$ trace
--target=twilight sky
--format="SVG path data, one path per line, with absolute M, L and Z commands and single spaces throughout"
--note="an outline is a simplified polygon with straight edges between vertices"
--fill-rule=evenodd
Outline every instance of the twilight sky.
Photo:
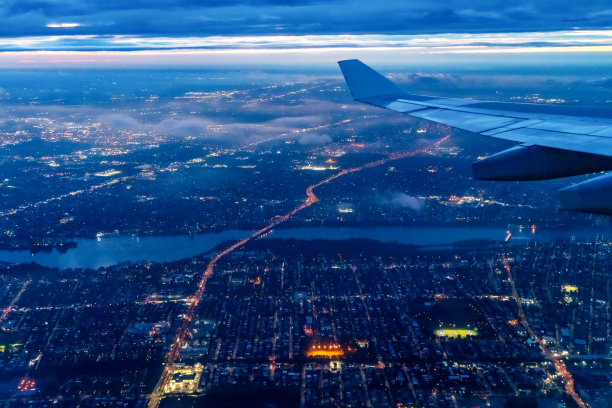
M 250 53 L 249 62 L 269 61 L 271 56 L 285 55 L 290 61 L 339 59 L 353 56 L 353 50 L 366 50 L 376 58 L 396 52 L 415 55 L 447 53 L 592 52 L 609 54 L 612 50 L 612 6 L 609 0 L 591 0 L 584 2 L 561 0 L 448 0 L 436 2 L 429 0 L 387 0 L 379 2 L 359 0 L 205 0 L 2 0 L 0 4 L 0 66 L 67 63 L 76 64 L 157 63 L 170 60 L 179 63 L 233 64 Z M 295 49 L 310 56 L 295 59 Z
M 602 28 L 612 26 L 612 4 L 607 0 L 569 1 L 565 0 L 447 0 L 443 1 L 421 0 L 390 0 L 380 1 L 346 0 L 203 0 L 3 0 L 0 5 L 0 34 L 6 36 L 73 34 L 199 35 L 310 34 L 405 34 L 459 32 L 537 31 L 562 30 L 575 27 L 586 28 Z

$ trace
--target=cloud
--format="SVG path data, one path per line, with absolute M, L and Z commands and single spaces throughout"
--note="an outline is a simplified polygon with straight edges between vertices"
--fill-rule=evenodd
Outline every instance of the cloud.
M 210 131 L 210 126 L 214 124 L 207 119 L 197 118 L 182 118 L 178 119 L 172 118 L 165 119 L 153 126 L 154 130 L 160 133 L 176 136 L 186 137 L 187 136 L 206 137 L 214 135 L 214 132 Z
M 155 132 L 173 137 L 195 137 L 203 140 L 207 140 L 229 144 L 236 144 L 236 145 L 248 143 L 256 139 L 264 137 L 268 133 L 263 131 L 262 127 L 255 124 L 238 122 L 223 124 L 216 123 L 209 119 L 197 117 L 180 117 L 165 119 L 158 123 L 151 126 Z
M 18 103 L 23 94 L 19 92 L 20 86 L 12 86 L 9 104 L 0 107 L 0 116 L 12 120 L 5 123 L 5 127 L 11 131 L 26 130 L 31 134 L 39 134 L 42 127 L 50 131 L 71 134 L 87 127 L 91 130 L 82 136 L 93 142 L 102 142 L 108 137 L 114 137 L 114 143 L 121 143 L 124 138 L 123 132 L 135 132 L 129 137 L 154 138 L 165 137 L 169 139 L 190 137 L 239 146 L 253 145 L 268 141 L 297 140 L 301 138 L 304 145 L 328 143 L 331 139 L 327 136 L 307 130 L 338 120 L 333 117 L 339 113 L 345 115 L 349 110 L 339 104 L 317 99 L 296 97 L 299 102 L 276 100 L 272 102 L 261 102 L 256 93 L 252 103 L 247 96 L 246 103 L 220 99 L 211 102 L 199 103 L 172 98 L 156 102 L 157 116 L 146 118 L 122 112 L 116 102 L 105 95 L 106 99 L 96 99 L 96 105 L 31 105 Z M 135 112 L 144 107 L 140 102 L 131 102 L 129 106 L 130 112 Z M 283 74 L 277 74 L 273 82 L 278 83 L 287 80 Z M 89 127 L 97 122 L 104 127 L 98 131 Z M 185 90 L 181 87 L 171 96 L 182 96 Z M 26 74 L 22 80 L 31 83 Z M 92 96 L 83 93 L 84 99 Z M 45 93 L 47 89 L 43 88 L 39 92 Z M 29 96 L 28 91 L 20 91 Z M 151 107 L 146 102 L 146 110 Z M 124 86 L 119 81 L 117 86 Z
M 593 82 L 595 85 L 604 88 L 608 88 L 612 89 L 612 78 L 606 78 L 596 81 Z
M 329 121 L 332 115 L 340 111 L 344 113 L 351 112 L 362 112 L 372 109 L 368 105 L 360 104 L 355 104 L 341 105 L 333 101 L 321 99 L 306 98 L 298 103 L 263 103 L 255 99 L 240 106 L 240 111 L 252 114 L 256 114 L 273 118 L 274 123 L 284 126 L 292 126 L 309 127 Z M 300 82 L 313 82 L 322 79 L 322 76 L 307 78 L 300 78 Z M 272 83 L 278 83 L 280 79 L 278 75 L 277 77 L 266 80 Z M 333 78 L 334 81 L 339 78 Z
M 233 121 L 226 123 L 201 117 L 178 117 L 165 119 L 149 126 L 153 131 L 170 136 L 186 137 L 188 136 L 195 137 L 205 140 L 212 140 L 232 144 L 252 144 L 275 139 L 290 139 L 300 135 L 299 130 L 313 126 L 322 119 L 316 115 L 307 115 L 305 116 L 285 117 L 277 118 L 262 122 L 247 122 Z M 330 136 L 318 135 L 312 135 L 312 137 L 306 137 L 304 144 L 319 144 L 326 143 Z
M 99 116 L 98 120 L 107 126 L 115 130 L 124 131 L 138 130 L 141 126 L 140 122 L 131 116 L 124 114 L 113 113 L 111 114 L 104 114 Z
M 78 27 L 82 24 L 76 23 L 49 23 L 45 26 L 51 28 L 71 28 Z
M 267 123 L 272 126 L 291 127 L 307 127 L 315 125 L 318 122 L 322 122 L 322 117 L 315 115 L 303 115 L 305 116 L 300 116 L 282 117 L 274 119 Z
M 302 145 L 321 145 L 331 143 L 333 139 L 329 135 L 313 133 L 309 133 L 298 138 L 298 143 Z
M 465 34 L 458 33 L 428 34 L 413 33 L 345 34 L 294 34 L 286 33 L 271 35 L 258 34 L 246 35 L 230 35 L 227 31 L 219 35 L 195 36 L 177 33 L 169 36 L 111 34 L 85 34 L 62 33 L 63 35 L 15 36 L 0 38 L 0 50 L 61 50 L 102 51 L 106 50 L 129 51 L 154 50 L 162 51 L 175 50 L 198 50 L 202 53 L 210 53 L 221 50 L 243 54 L 257 50 L 330 49 L 347 49 L 364 48 L 371 49 L 392 48 L 411 49 L 417 52 L 429 52 L 456 47 L 470 48 L 487 47 L 531 46 L 535 47 L 556 46 L 598 46 L 610 44 L 611 30 L 583 30 L 567 29 L 563 30 L 500 33 L 495 30 L 491 33 L 481 33 Z
M 372 63 L 382 60 L 384 64 L 428 65 L 442 61 L 451 63 L 446 56 L 454 54 L 452 58 L 477 64 L 476 56 L 488 53 L 547 53 L 539 58 L 548 64 L 552 53 L 583 52 L 612 53 L 612 30 L 579 30 L 564 28 L 564 31 L 541 31 L 517 32 L 503 33 L 501 27 L 490 27 L 491 33 L 453 33 L 450 29 L 444 34 L 424 34 L 418 31 L 395 32 L 382 30 L 377 34 L 364 34 L 357 32 L 350 34 L 274 33 L 243 33 L 239 26 L 235 30 L 196 36 L 188 32 L 150 34 L 98 33 L 67 33 L 77 28 L 60 29 L 70 35 L 3 35 L 0 23 L 0 67 L 65 66 L 104 66 L 108 67 L 127 66 L 239 66 L 243 67 L 286 66 L 311 67 L 318 64 L 333 68 L 339 59 L 360 58 Z M 507 57 L 506 63 L 519 63 L 516 58 Z M 460 54 L 468 54 L 463 60 Z
M 383 194 L 379 194 L 377 197 L 377 201 L 382 205 L 395 208 L 408 208 L 417 211 L 423 210 L 425 204 L 423 201 L 415 197 L 402 192 L 392 192 L 390 191 Z
M 264 0 L 215 0 L 203 2 L 194 0 L 124 1 L 92 0 L 85 2 L 81 0 L 4 0 L 0 6 L 0 35 L 8 36 L 31 35 L 57 35 L 58 33 L 108 35 L 121 34 L 178 36 L 183 35 L 201 36 L 246 34 L 251 35 L 305 34 L 424 33 L 545 30 L 569 29 L 577 25 L 593 28 L 602 28 L 612 25 L 609 0 L 591 0 L 587 2 L 564 2 L 560 5 L 558 1 L 546 0 L 535 2 L 531 0 L 448 0 L 442 3 L 423 0 L 388 0 L 384 2 L 365 2 L 361 0 L 300 0 L 296 1 Z

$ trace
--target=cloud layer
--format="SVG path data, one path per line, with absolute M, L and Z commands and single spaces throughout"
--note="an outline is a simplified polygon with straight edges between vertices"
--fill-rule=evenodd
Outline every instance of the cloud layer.
M 308 50 L 365 48 L 370 49 L 394 48 L 409 49 L 419 52 L 433 52 L 451 49 L 468 51 L 486 48 L 519 47 L 603 47 L 612 45 L 612 30 L 567 30 L 563 31 L 546 31 L 505 33 L 419 34 L 363 34 L 317 35 L 273 35 L 231 36 L 191 36 L 171 37 L 128 35 L 64 35 L 13 37 L 0 38 L 0 51 L 134 51 L 155 50 L 162 51 L 179 50 L 204 52 L 209 51 L 217 51 L 245 53 L 251 50 Z
M 193 0 L 160 0 L 156 1 L 138 0 L 125 1 L 115 0 L 4 0 L 0 6 L 0 35 L 11 36 L 73 34 L 111 35 L 116 34 L 153 35 L 219 35 L 322 34 L 419 33 L 556 30 L 576 27 L 599 28 L 612 26 L 612 8 L 608 0 L 593 0 L 585 2 L 543 0 L 536 2 L 529 0 L 504 1 L 500 0 L 449 0 L 442 2 L 423 0 L 390 0 L 375 3 L 356 0 L 299 0 L 290 2 L 277 0 L 209 0 L 205 2 Z
M 236 121 L 229 123 L 220 123 L 204 117 L 183 116 L 179 115 L 156 122 L 146 122 L 140 121 L 134 117 L 123 113 L 103 113 L 95 119 L 111 131 L 122 132 L 140 131 L 144 134 L 151 133 L 166 137 L 177 138 L 193 137 L 202 140 L 207 140 L 230 145 L 255 145 L 267 141 L 296 139 L 300 145 L 307 146 L 324 145 L 332 142 L 332 138 L 326 134 L 304 132 L 304 130 L 321 123 L 325 118 L 317 115 L 289 116 L 256 123 Z
M 332 138 L 328 135 L 313 133 L 307 134 L 298 138 L 298 142 L 302 145 L 320 145 L 327 144 L 332 142 Z
M 188 36 L 101 35 L 63 35 L 0 37 L 0 68 L 58 66 L 67 67 L 98 66 L 102 67 L 155 66 L 175 67 L 230 66 L 312 67 L 316 66 L 335 67 L 336 60 L 359 58 L 374 64 L 414 64 L 420 66 L 470 64 L 480 64 L 493 58 L 506 64 L 528 63 L 565 64 L 576 59 L 567 59 L 567 53 L 590 53 L 589 63 L 600 63 L 612 53 L 612 30 L 568 30 L 513 33 L 452 33 L 429 35 L 344 34 L 334 35 L 276 35 Z M 514 53 L 531 54 L 529 58 L 515 58 Z M 534 58 L 536 53 L 544 55 L 538 59 Z

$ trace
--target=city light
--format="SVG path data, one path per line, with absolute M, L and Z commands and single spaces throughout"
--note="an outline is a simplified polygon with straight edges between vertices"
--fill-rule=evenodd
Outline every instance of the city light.
M 310 346 L 306 353 L 307 357 L 311 357 L 318 358 L 316 357 L 331 358 L 338 358 L 344 356 L 344 352 L 339 344 L 331 343 L 315 343 Z
M 34 379 L 27 377 L 23 377 L 19 382 L 17 386 L 18 391 L 23 393 L 30 392 L 36 389 L 36 383 Z
M 202 374 L 203 367 L 202 364 L 197 363 L 192 366 L 181 364 L 174 365 L 172 372 L 170 375 L 170 379 L 167 384 L 165 384 L 163 392 L 167 394 L 172 394 L 176 393 L 185 394 L 192 394 L 198 391 L 199 384 Z

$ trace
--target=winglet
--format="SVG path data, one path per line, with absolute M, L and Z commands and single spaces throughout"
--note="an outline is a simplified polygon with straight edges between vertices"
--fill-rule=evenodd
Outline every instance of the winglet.
M 365 64 L 357 59 L 338 61 L 338 63 L 346 82 L 354 99 L 358 100 L 371 97 L 386 95 L 394 95 L 403 94 L 406 92 L 388 79 Z

